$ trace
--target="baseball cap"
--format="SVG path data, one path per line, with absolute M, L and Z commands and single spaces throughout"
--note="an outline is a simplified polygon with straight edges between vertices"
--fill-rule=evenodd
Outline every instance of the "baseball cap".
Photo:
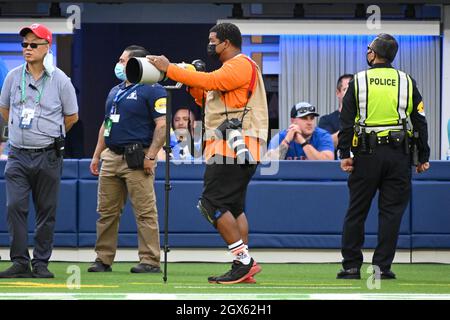
M 45 26 L 41 24 L 39 24 L 35 23 L 27 27 L 23 27 L 19 32 L 20 36 L 24 37 L 30 32 L 34 33 L 36 36 L 42 39 L 47 40 L 51 45 L 52 41 L 52 34 L 50 30 Z
M 316 111 L 316 107 L 307 102 L 300 102 L 298 103 L 292 107 L 291 112 L 291 118 L 300 118 L 312 114 L 315 116 L 319 116 L 319 115 Z

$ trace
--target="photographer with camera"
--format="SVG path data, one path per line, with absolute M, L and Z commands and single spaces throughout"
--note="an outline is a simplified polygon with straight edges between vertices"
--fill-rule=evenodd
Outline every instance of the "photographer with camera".
M 53 65 L 53 56 L 51 52 L 52 32 L 42 24 L 33 24 L 28 27 L 22 28 L 19 33 L 23 39 L 21 44 L 25 63 L 9 72 L 4 82 L 0 99 L 0 113 L 8 125 L 10 149 L 5 171 L 7 212 L 7 218 L 11 240 L 10 256 L 13 263 L 11 267 L 0 273 L 0 278 L 51 278 L 55 277 L 48 269 L 48 263 L 51 255 L 61 174 L 63 165 L 64 135 L 78 120 L 78 108 L 75 90 L 69 78 L 59 69 Z M 36 213 L 35 246 L 30 269 L 30 257 L 28 251 L 28 231 L 27 218 L 29 211 L 29 198 L 31 190 Z
M 222 67 L 212 72 L 202 72 L 184 69 L 169 62 L 165 56 L 149 56 L 148 61 L 161 71 L 165 72 L 168 78 L 186 84 L 199 105 L 205 100 L 205 156 L 207 163 L 204 179 L 204 190 L 198 205 L 199 211 L 218 231 L 226 243 L 234 259 L 231 270 L 222 275 L 209 277 L 208 281 L 212 283 L 229 284 L 251 282 L 255 282 L 253 276 L 261 270 L 248 252 L 248 221 L 243 211 L 247 187 L 255 171 L 261 155 L 261 148 L 266 143 L 268 131 L 268 116 L 266 96 L 262 75 L 256 63 L 241 53 L 242 36 L 239 29 L 232 23 L 221 23 L 210 29 L 207 51 L 209 56 L 219 60 L 223 63 Z M 207 91 L 206 99 L 203 90 Z
M 106 112 L 104 121 L 99 131 L 98 142 L 91 163 L 90 168 L 92 175 L 99 175 L 98 196 L 98 205 L 97 210 L 100 216 L 97 222 L 97 237 L 95 249 L 97 256 L 95 262 L 88 268 L 89 272 L 109 272 L 116 255 L 119 220 L 129 194 L 136 220 L 138 235 L 138 248 L 140 264 L 130 269 L 131 273 L 160 273 L 160 253 L 159 228 L 155 194 L 154 189 L 154 174 L 157 153 L 164 144 L 165 136 L 166 90 L 159 84 L 150 85 L 138 84 L 134 85 L 127 80 L 124 69 L 130 57 L 144 57 L 149 54 L 145 48 L 133 45 L 126 48 L 120 57 L 114 71 L 117 78 L 123 82 L 111 89 L 106 101 Z M 102 159 L 102 166 L 99 174 L 99 163 Z

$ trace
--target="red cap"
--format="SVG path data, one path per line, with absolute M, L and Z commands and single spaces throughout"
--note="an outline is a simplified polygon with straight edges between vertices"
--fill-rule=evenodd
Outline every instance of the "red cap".
M 24 37 L 30 32 L 34 33 L 36 36 L 42 39 L 47 40 L 51 45 L 52 39 L 52 34 L 50 30 L 45 26 L 41 24 L 34 23 L 28 27 L 21 28 L 20 33 L 19 31 L 20 36 Z

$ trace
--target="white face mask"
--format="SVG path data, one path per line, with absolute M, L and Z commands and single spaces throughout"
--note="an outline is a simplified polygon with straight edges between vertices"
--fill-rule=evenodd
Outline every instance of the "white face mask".
M 55 68 L 53 62 L 53 55 L 50 49 L 49 50 L 45 56 L 43 62 L 44 67 L 48 74 L 49 73 L 50 75 L 54 72 Z

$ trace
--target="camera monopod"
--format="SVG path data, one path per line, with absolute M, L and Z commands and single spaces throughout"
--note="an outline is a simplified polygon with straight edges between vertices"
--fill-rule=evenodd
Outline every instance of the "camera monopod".
M 172 110 L 171 106 L 172 98 L 172 91 L 178 90 L 182 87 L 182 83 L 179 82 L 174 85 L 163 86 L 167 90 L 166 113 L 166 142 L 164 147 L 165 155 L 165 192 L 164 215 L 164 273 L 163 278 L 164 282 L 167 282 L 167 255 L 169 251 L 168 241 L 169 205 L 169 196 L 171 188 L 170 179 L 170 156 L 171 152 L 170 137 L 170 131 L 172 120 Z
M 168 238 L 169 208 L 169 194 L 171 189 L 170 178 L 170 156 L 171 150 L 170 139 L 170 135 L 172 112 L 171 104 L 172 102 L 172 91 L 178 90 L 182 87 L 182 83 L 177 83 L 173 85 L 164 86 L 167 92 L 166 111 L 166 119 L 165 146 L 163 147 L 165 151 L 165 188 L 164 211 L 164 269 L 163 278 L 164 282 L 167 282 L 167 255 L 169 251 Z M 128 80 L 133 83 L 138 83 L 153 84 L 163 80 L 165 75 L 148 62 L 146 58 L 134 57 L 127 62 L 126 71 L 126 75 Z

